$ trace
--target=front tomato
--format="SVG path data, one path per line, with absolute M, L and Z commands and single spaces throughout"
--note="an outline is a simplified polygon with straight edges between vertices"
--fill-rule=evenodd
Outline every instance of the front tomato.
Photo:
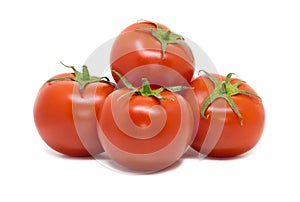
M 105 101 L 102 112 L 98 112 L 99 129 L 99 137 L 104 149 L 111 158 L 121 165 L 133 171 L 142 172 L 153 172 L 168 167 L 179 159 L 186 150 L 191 141 L 193 130 L 193 115 L 190 106 L 186 100 L 179 94 L 164 90 L 154 95 L 149 86 L 140 90 L 133 91 L 127 88 L 122 88 L 109 95 Z
M 110 58 L 111 64 L 111 69 L 116 71 L 125 76 L 135 86 L 141 86 L 141 78 L 147 78 L 151 84 L 158 84 L 162 86 L 167 86 L 184 85 L 191 80 L 194 73 L 194 60 L 192 52 L 188 45 L 183 38 L 183 37 L 170 31 L 168 28 L 158 23 L 144 21 L 135 23 L 124 29 L 116 39 L 113 45 Z M 119 77 L 113 73 L 114 80 L 118 83 Z
M 83 75 L 76 71 L 77 76 L 73 73 L 57 75 L 44 84 L 39 91 L 34 106 L 34 118 L 37 129 L 42 138 L 51 148 L 60 153 L 72 156 L 87 156 L 103 152 L 103 149 L 97 135 L 96 116 L 96 111 L 101 111 L 105 98 L 114 90 L 114 86 L 107 82 L 98 82 L 96 77 L 79 78 L 83 76 Z M 77 78 L 80 81 L 73 81 Z
M 263 105 L 260 98 L 256 94 L 256 93 L 251 87 L 241 80 L 231 78 L 232 74 L 228 74 L 226 77 L 218 75 L 211 75 L 206 72 L 206 76 L 200 76 L 192 81 L 191 85 L 194 89 L 195 94 L 198 100 L 199 106 L 201 110 L 199 125 L 197 134 L 191 147 L 205 155 L 216 157 L 230 157 L 242 154 L 253 148 L 259 140 L 262 134 L 264 127 L 265 113 Z

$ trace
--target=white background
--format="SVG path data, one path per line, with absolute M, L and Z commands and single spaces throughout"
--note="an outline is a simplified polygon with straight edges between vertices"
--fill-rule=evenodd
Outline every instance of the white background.
M 0 180 L 0 201 L 167 201 L 236 201 L 300 201 L 299 184 L 300 180 L 299 167 L 299 105 L 296 97 L 299 93 L 298 70 L 300 66 L 300 7 L 296 1 L 287 0 L 277 1 L 256 0 L 248 1 L 233 0 L 221 1 L 214 0 L 208 1 L 155 1 L 117 1 L 113 0 L 101 1 L 13 1 L 0 2 L 0 75 L 1 97 L 0 102 L 1 130 L 0 149 L 1 153 Z M 246 155 L 238 158 L 222 160 L 207 159 L 202 161 L 191 155 L 185 155 L 181 161 L 166 171 L 155 174 L 132 176 L 109 170 L 92 159 L 74 159 L 65 157 L 52 152 L 40 138 L 35 128 L 32 111 L 35 97 L 41 85 L 50 77 L 64 71 L 59 61 L 80 67 L 89 55 L 100 45 L 115 36 L 124 28 L 141 18 L 162 23 L 197 43 L 209 56 L 221 74 L 235 72 L 255 89 L 263 99 L 266 111 L 266 124 L 263 136 L 256 148 Z

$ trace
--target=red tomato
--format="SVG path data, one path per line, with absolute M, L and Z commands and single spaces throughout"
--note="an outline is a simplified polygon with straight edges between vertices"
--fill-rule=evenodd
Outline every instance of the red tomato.
M 157 97 L 138 94 L 136 93 L 132 94 L 132 90 L 125 88 L 121 88 L 109 95 L 105 101 L 102 112 L 98 112 L 99 130 L 99 137 L 104 149 L 112 159 L 121 165 L 134 171 L 147 172 L 157 171 L 167 167 L 177 161 L 186 150 L 191 141 L 193 130 L 193 114 L 190 106 L 186 100 L 179 94 L 168 91 L 161 92 Z
M 182 37 L 170 31 L 166 26 L 146 21 L 135 23 L 124 29 L 116 39 L 113 45 L 110 58 L 111 64 L 111 69 L 120 73 L 121 75 L 126 76 L 130 83 L 136 86 L 141 86 L 141 78 L 147 78 L 151 84 L 156 84 L 160 86 L 168 86 L 183 85 L 191 80 L 194 73 L 194 59 L 190 48 Z M 113 73 L 113 77 L 117 83 L 119 81 L 119 77 Z
M 257 96 L 255 91 L 247 84 L 237 79 L 231 78 L 232 74 L 227 75 L 227 77 L 216 75 L 211 75 L 206 72 L 207 76 L 200 76 L 192 81 L 191 85 L 194 89 L 201 111 L 198 131 L 194 140 L 191 146 L 196 150 L 206 155 L 216 157 L 230 157 L 242 154 L 253 148 L 259 140 L 263 132 L 265 116 L 264 108 L 260 98 Z
M 81 93 L 79 88 L 80 86 L 78 81 L 66 80 L 59 81 L 59 79 L 66 78 L 75 78 L 75 73 L 65 73 L 67 74 L 56 75 L 54 80 L 58 79 L 57 81 L 47 82 L 40 89 L 35 102 L 34 109 L 34 119 L 38 131 L 43 140 L 54 150 L 61 153 L 72 156 L 87 156 L 103 152 L 103 149 L 98 139 L 96 121 L 96 112 L 101 111 L 105 98 L 114 90 L 114 86 L 105 82 L 94 82 L 90 83 L 83 88 Z

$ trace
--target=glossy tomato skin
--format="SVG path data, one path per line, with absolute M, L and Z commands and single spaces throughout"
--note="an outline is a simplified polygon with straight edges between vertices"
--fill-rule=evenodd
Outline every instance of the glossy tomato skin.
M 114 89 L 112 85 L 102 82 L 92 83 L 87 85 L 82 93 L 79 92 L 79 83 L 69 80 L 65 81 L 56 81 L 44 84 L 40 89 L 37 96 L 34 107 L 34 120 L 38 131 L 41 137 L 46 143 L 50 147 L 54 150 L 63 154 L 71 156 L 88 156 L 103 152 L 103 149 L 97 135 L 96 118 L 96 112 L 101 110 L 105 99 Z M 74 74 L 61 74 L 54 77 L 55 78 L 74 77 Z
M 127 78 L 132 85 L 137 86 L 141 86 L 141 78 L 147 78 L 151 84 L 157 84 L 161 86 L 169 86 L 180 85 L 191 80 L 194 73 L 194 61 L 192 53 L 189 48 L 178 44 L 168 44 L 164 57 L 162 59 L 162 50 L 160 41 L 153 37 L 150 30 L 135 30 L 138 28 L 149 26 L 155 27 L 155 24 L 150 22 L 138 22 L 124 29 L 116 39 L 113 45 L 110 58 L 111 64 L 111 69 L 116 71 Z M 116 82 L 119 82 L 119 77 L 113 73 L 112 74 Z M 161 25 L 165 30 L 169 29 L 165 26 Z
M 258 142 L 263 132 L 265 119 L 265 111 L 262 102 L 256 97 L 241 94 L 232 96 L 232 98 L 243 118 L 242 124 L 237 116 L 230 107 L 228 103 L 223 99 L 219 99 L 212 103 L 206 111 L 206 115 L 208 115 L 208 119 L 205 119 L 199 115 L 200 119 L 199 124 L 198 131 L 194 140 L 191 146 L 196 150 L 206 155 L 213 157 L 231 157 L 243 154 L 253 148 Z M 214 87 L 213 83 L 205 76 L 200 76 L 192 81 L 191 85 L 194 89 L 195 94 L 198 100 L 200 110 L 205 98 L 207 97 Z M 256 94 L 256 93 L 248 84 L 244 83 L 239 86 L 239 89 L 241 89 L 249 91 Z M 213 76 L 224 82 L 225 77 L 218 75 Z M 237 82 L 237 79 L 231 79 L 232 84 Z
M 101 114 L 98 114 L 99 128 L 99 137 L 104 149 L 113 160 L 131 171 L 142 172 L 153 172 L 168 167 L 179 159 L 191 142 L 193 127 L 193 116 L 191 108 L 185 99 L 181 96 L 177 94 L 165 91 L 160 94 L 164 97 L 175 99 L 173 100 L 158 100 L 157 98 L 137 95 L 127 96 L 118 99 L 130 90 L 122 88 L 109 95 L 106 100 Z

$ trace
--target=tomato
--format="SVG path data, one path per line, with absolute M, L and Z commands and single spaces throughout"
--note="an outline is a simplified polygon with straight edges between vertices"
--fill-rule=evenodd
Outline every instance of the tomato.
M 96 77 L 92 77 L 85 74 L 86 79 L 80 72 L 75 71 L 75 73 L 68 73 L 57 75 L 43 85 L 40 89 L 37 96 L 34 107 L 34 118 L 37 129 L 41 137 L 51 148 L 60 153 L 72 156 L 88 156 L 102 152 L 103 152 L 103 149 L 97 135 L 96 116 L 96 111 L 101 111 L 105 98 L 114 90 L 114 86 L 108 82 L 97 82 L 102 79 Z
M 242 154 L 253 148 L 259 140 L 262 134 L 264 126 L 265 114 L 264 108 L 260 98 L 259 98 L 254 90 L 247 84 L 239 79 L 231 78 L 233 74 L 228 74 L 226 77 L 218 75 L 212 75 L 206 72 L 207 75 L 199 76 L 190 83 L 193 88 L 199 104 L 199 109 L 201 109 L 201 114 L 199 114 L 199 125 L 197 134 L 191 147 L 205 155 L 216 157 L 230 157 Z
M 189 103 L 180 95 L 176 93 L 161 89 L 155 92 L 151 90 L 148 83 L 140 90 L 136 89 L 120 88 L 109 95 L 105 101 L 102 112 L 99 111 L 98 116 L 99 128 L 98 128 L 100 140 L 104 149 L 113 161 L 132 171 L 143 172 L 153 172 L 168 167 L 179 159 L 186 150 L 191 141 L 193 130 L 193 115 Z
M 167 27 L 158 23 L 145 21 L 132 24 L 123 30 L 116 39 L 113 45 L 110 58 L 111 64 L 111 70 L 114 70 L 127 77 L 130 83 L 136 86 L 141 86 L 141 78 L 147 78 L 151 84 L 156 84 L 159 86 L 167 86 L 184 85 L 185 82 L 189 82 L 192 78 L 194 73 L 194 60 L 192 52 L 190 48 L 183 38 L 183 37 L 170 31 Z M 116 74 L 112 73 L 113 77 L 117 83 L 120 79 Z

